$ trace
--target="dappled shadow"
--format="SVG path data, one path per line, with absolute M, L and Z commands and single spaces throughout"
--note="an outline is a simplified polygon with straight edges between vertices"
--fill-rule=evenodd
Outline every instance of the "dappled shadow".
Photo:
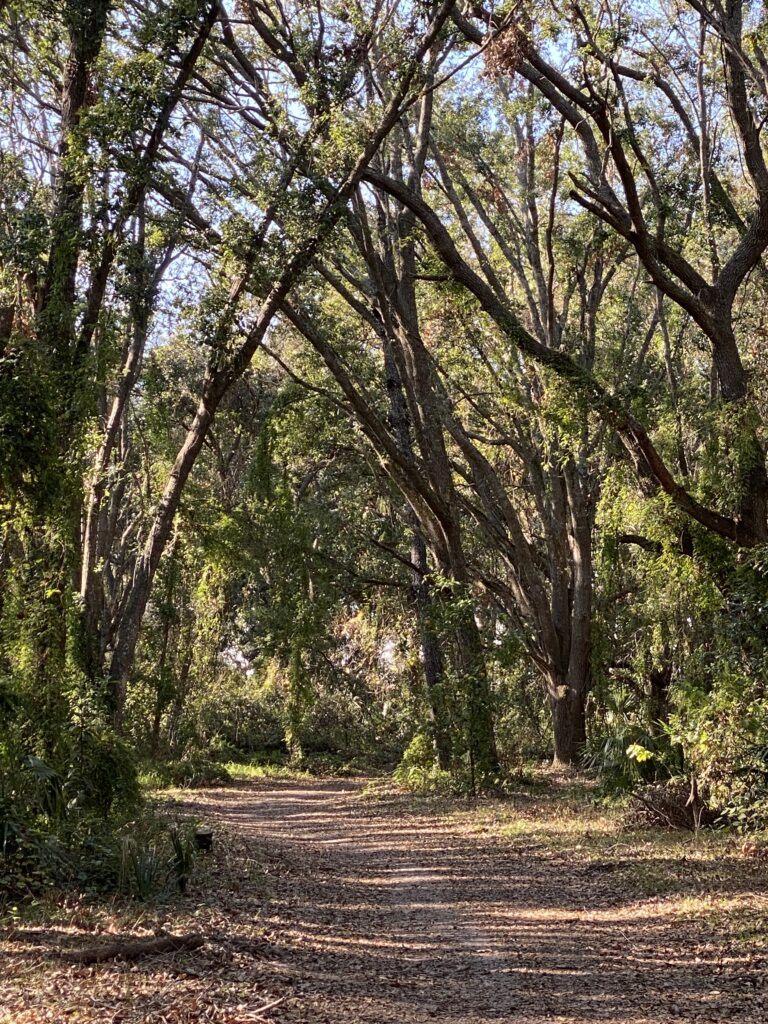
M 245 789 L 220 791 L 195 806 L 210 819 L 219 818 L 259 838 L 271 880 L 269 950 L 259 967 L 310 994 L 290 1005 L 279 1019 L 292 1022 L 326 1019 L 375 1022 L 440 1020 L 450 1022 L 515 1021 L 584 1024 L 595 1021 L 660 1024 L 670 1021 L 768 1021 L 762 1002 L 765 983 L 764 965 L 720 935 L 693 930 L 667 903 L 638 899 L 606 864 L 570 863 L 566 854 L 492 836 L 464 835 L 456 824 L 398 803 L 361 802 L 355 783 L 283 780 Z M 722 890 L 738 892 L 751 882 L 724 863 Z M 333 1001 L 339 1016 L 322 1016 Z
M 15 952 L 19 954 L 28 953 L 33 953 L 37 956 L 58 957 L 61 953 L 78 948 L 82 945 L 82 938 L 70 929 L 45 925 L 38 927 L 31 926 L 19 927 L 12 926 L 0 928 L 0 941 L 12 943 Z M 115 941 L 119 941 L 123 937 L 115 935 Z

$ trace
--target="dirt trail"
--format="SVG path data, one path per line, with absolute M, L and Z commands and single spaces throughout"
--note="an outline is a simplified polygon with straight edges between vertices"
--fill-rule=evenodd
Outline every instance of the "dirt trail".
M 268 903 L 257 900 L 269 942 L 254 969 L 262 984 L 285 999 L 269 1016 L 277 1023 L 423 1024 L 437 1020 L 457 1024 L 494 1022 L 580 1024 L 602 1021 L 642 1024 L 768 1021 L 764 970 L 744 950 L 711 932 L 685 925 L 664 901 L 637 900 L 598 865 L 574 865 L 548 850 L 503 839 L 431 813 L 418 813 L 399 800 L 361 800 L 359 783 L 290 780 L 213 793 L 196 808 L 257 839 L 270 875 Z

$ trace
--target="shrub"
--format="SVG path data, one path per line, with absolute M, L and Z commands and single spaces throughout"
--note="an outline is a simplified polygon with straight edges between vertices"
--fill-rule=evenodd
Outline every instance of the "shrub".
M 658 722 L 654 730 L 645 720 L 634 696 L 623 691 L 607 695 L 600 729 L 590 736 L 582 751 L 582 762 L 585 767 L 596 772 L 605 791 L 612 793 L 628 793 L 646 784 L 666 780 L 682 772 L 682 753 L 680 745 L 665 727 Z
M 204 755 L 195 753 L 191 754 L 180 760 L 170 762 L 155 769 L 158 777 L 163 780 L 164 785 L 186 788 L 207 788 L 225 785 L 232 783 L 232 777 L 223 765 L 211 760 Z
M 762 679 L 723 670 L 708 692 L 688 687 L 677 694 L 678 709 L 672 718 L 672 726 L 685 749 L 687 758 L 700 785 L 722 809 L 724 820 L 742 831 L 768 829 L 768 703 Z
M 411 741 L 393 774 L 394 780 L 399 784 L 412 791 L 436 793 L 447 793 L 452 791 L 455 782 L 450 773 L 439 769 L 432 741 L 423 733 L 416 733 Z
M 98 813 L 106 819 L 114 805 L 123 809 L 135 807 L 140 799 L 136 762 L 127 744 L 110 729 L 105 728 L 97 729 L 76 729 L 74 740 L 74 756 L 67 776 L 65 789 L 72 795 L 73 803 Z
M 185 892 L 192 870 L 195 850 L 191 829 L 182 827 L 152 812 L 150 808 L 137 817 L 123 818 L 113 816 L 106 820 L 98 815 L 74 814 L 46 831 L 19 824 L 13 829 L 13 843 L 8 843 L 0 858 L 0 915 L 7 904 L 15 904 L 54 888 L 76 887 L 78 891 L 113 892 L 141 900 L 176 889 Z

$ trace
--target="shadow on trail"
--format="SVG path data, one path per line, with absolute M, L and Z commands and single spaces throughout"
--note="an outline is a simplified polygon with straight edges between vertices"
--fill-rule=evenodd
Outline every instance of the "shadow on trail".
M 768 1022 L 762 1002 L 765 980 L 761 964 L 719 935 L 697 932 L 676 917 L 668 904 L 634 901 L 610 875 L 536 848 L 491 837 L 462 835 L 459 827 L 434 815 L 406 812 L 395 804 L 359 800 L 360 785 L 348 782 L 287 780 L 217 793 L 205 810 L 263 842 L 266 868 L 273 879 L 267 911 L 269 946 L 259 970 L 271 971 L 302 996 L 289 1002 L 280 1020 L 372 1022 L 527 1022 L 661 1024 L 668 1022 Z

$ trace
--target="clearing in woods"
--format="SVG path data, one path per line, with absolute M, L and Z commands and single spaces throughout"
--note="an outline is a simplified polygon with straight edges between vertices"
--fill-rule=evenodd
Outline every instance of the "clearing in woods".
M 204 896 L 135 918 L 95 917 L 80 907 L 58 927 L 6 929 L 0 950 L 9 956 L 0 1020 L 22 1024 L 40 1021 L 168 1022 L 355 1024 L 483 1024 L 487 1022 L 581 1024 L 602 1021 L 641 1024 L 768 1021 L 765 947 L 766 865 L 733 843 L 679 836 L 639 843 L 607 824 L 604 812 L 538 794 L 472 807 L 459 802 L 414 800 L 392 793 L 361 799 L 362 782 L 285 779 L 246 783 L 185 800 L 180 805 L 215 825 L 219 847 L 203 888 Z M 133 962 L 74 967 L 58 963 L 50 949 L 94 944 L 94 932 L 152 933 L 163 926 L 173 932 L 200 930 L 208 940 L 202 949 Z

